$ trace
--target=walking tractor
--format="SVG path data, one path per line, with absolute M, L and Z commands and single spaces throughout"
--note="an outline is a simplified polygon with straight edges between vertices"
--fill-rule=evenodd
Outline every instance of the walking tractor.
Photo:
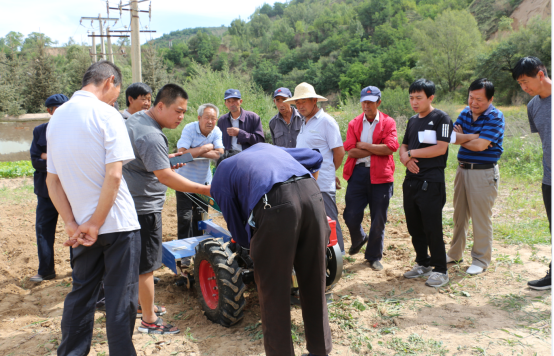
M 242 319 L 245 302 L 244 293 L 246 289 L 246 285 L 254 281 L 254 266 L 248 250 L 235 243 L 229 231 L 214 223 L 211 218 L 222 215 L 219 207 L 213 199 L 202 195 L 185 193 L 203 212 L 203 220 L 199 222 L 199 229 L 203 231 L 203 235 L 181 240 L 176 240 L 163 243 L 163 251 L 162 262 L 176 274 L 183 277 L 188 289 L 194 284 L 198 295 L 201 306 L 209 320 L 227 327 L 234 325 Z M 343 263 L 341 251 L 337 243 L 336 228 L 336 221 L 328 219 L 331 230 L 330 240 L 326 250 L 326 283 L 328 291 L 340 280 L 343 268 Z M 291 294 L 297 293 L 298 286 L 294 271 L 291 277 Z M 201 207 L 207 205 L 216 210 L 215 214 L 209 214 Z

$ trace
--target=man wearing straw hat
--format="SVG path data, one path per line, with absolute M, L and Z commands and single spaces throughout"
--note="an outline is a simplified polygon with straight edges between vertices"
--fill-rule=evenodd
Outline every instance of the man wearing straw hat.
M 296 104 L 297 109 L 305 119 L 297 138 L 297 148 L 309 148 L 319 150 L 323 157 L 323 162 L 319 173 L 318 184 L 324 200 L 326 212 L 329 217 L 336 221 L 336 229 L 338 242 L 342 252 L 344 255 L 344 245 L 342 233 L 338 218 L 338 210 L 336 204 L 336 188 L 340 189 L 340 181 L 335 175 L 335 171 L 341 166 L 345 153 L 339 128 L 337 123 L 332 117 L 317 106 L 317 102 L 322 101 L 327 101 L 327 99 L 317 94 L 313 86 L 307 83 L 300 83 L 295 89 L 293 97 L 284 101 L 292 104 Z

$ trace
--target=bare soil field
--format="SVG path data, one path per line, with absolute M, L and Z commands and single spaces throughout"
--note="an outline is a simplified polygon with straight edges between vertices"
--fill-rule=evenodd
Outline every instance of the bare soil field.
M 526 281 L 544 276 L 550 257 L 550 246 L 504 245 L 495 240 L 492 264 L 486 272 L 477 276 L 468 276 L 464 272 L 472 260 L 467 249 L 463 263 L 449 265 L 451 284 L 439 289 L 425 287 L 425 279 L 407 280 L 401 275 L 411 268 L 415 257 L 403 216 L 393 209 L 386 230 L 384 271 L 373 272 L 364 261 L 363 253 L 347 258 L 342 279 L 332 292 L 334 300 L 329 306 L 334 347 L 331 355 L 551 355 L 551 291 L 534 291 L 526 288 Z M 68 249 L 62 245 L 65 240 L 62 222 L 58 223 L 56 245 L 56 279 L 37 284 L 28 281 L 36 272 L 38 263 L 34 227 L 36 202 L 32 190 L 32 179 L 0 180 L 0 243 L 0 355 L 54 355 L 61 338 L 60 324 L 64 299 L 71 288 L 71 272 Z M 156 302 L 166 306 L 168 311 L 163 319 L 180 327 L 181 334 L 168 336 L 135 334 L 133 340 L 139 355 L 264 355 L 259 307 L 255 285 L 249 285 L 244 320 L 229 329 L 212 323 L 202 315 L 195 291 L 175 286 L 176 276 L 165 266 L 154 274 L 162 279 L 156 287 Z M 104 313 L 96 312 L 91 355 L 108 355 Z M 300 307 L 293 306 L 291 327 L 297 355 L 306 352 Z M 163 212 L 164 241 L 176 239 L 175 198 L 169 198 Z M 451 229 L 448 225 L 445 229 L 445 243 L 449 243 Z M 20 199 L 9 193 L 18 189 L 22 191 Z M 350 247 L 350 238 L 345 230 L 346 247 Z M 222 217 L 215 221 L 225 227 Z

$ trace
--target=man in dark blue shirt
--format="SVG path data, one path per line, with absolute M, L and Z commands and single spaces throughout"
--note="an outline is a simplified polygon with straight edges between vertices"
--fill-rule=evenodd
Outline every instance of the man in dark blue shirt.
M 234 240 L 240 245 L 246 248 L 250 247 L 250 255 L 254 263 L 254 275 L 258 290 L 266 355 L 295 356 L 290 330 L 290 286 L 293 266 L 298 280 L 308 350 L 314 355 L 328 355 L 332 348 L 325 293 L 326 261 L 326 247 L 330 233 L 322 196 L 315 179 L 323 159 L 319 152 L 304 148 L 283 148 L 263 143 L 259 143 L 234 156 L 221 161 L 212 180 L 211 194 L 220 207 Z
M 50 198 L 46 184 L 46 179 L 47 173 L 46 166 L 47 152 L 46 131 L 48 123 L 44 123 L 36 127 L 33 131 L 33 139 L 30 150 L 32 164 L 35 169 L 34 176 L 34 190 L 38 200 L 36 212 L 36 225 L 37 246 L 39 262 L 38 274 L 29 279 L 33 282 L 40 282 L 55 278 L 54 251 L 55 232 L 58 217 L 58 213 Z M 57 108 L 69 100 L 64 94 L 55 94 L 46 99 L 45 105 L 49 114 L 52 116 Z

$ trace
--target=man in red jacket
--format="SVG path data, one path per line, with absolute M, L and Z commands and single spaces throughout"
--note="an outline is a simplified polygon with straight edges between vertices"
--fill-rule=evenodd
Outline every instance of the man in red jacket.
M 347 136 L 344 146 L 349 155 L 343 169 L 343 176 L 348 183 L 345 199 L 346 205 L 343 216 L 351 236 L 352 245 L 349 251 L 350 255 L 357 254 L 363 246 L 367 244 L 365 258 L 373 270 L 382 271 L 383 267 L 380 262 L 383 252 L 384 232 L 389 201 L 393 194 L 393 183 L 395 166 L 392 154 L 397 151 L 399 147 L 395 120 L 377 109 L 381 103 L 381 91 L 376 87 L 370 86 L 362 89 L 360 101 L 363 113 L 352 120 L 348 126 Z M 370 209 L 371 225 L 368 235 L 364 231 L 362 225 L 364 211 L 368 204 Z

